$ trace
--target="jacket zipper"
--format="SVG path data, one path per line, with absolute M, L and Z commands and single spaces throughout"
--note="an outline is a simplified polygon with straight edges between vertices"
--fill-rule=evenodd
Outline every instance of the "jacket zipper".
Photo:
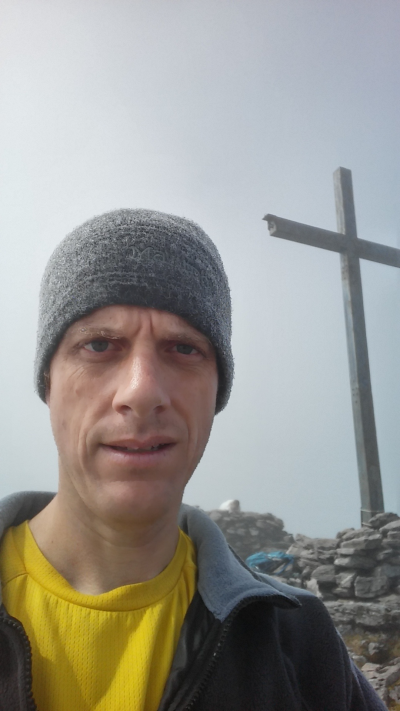
M 33 696 L 31 672 L 32 662 L 32 655 L 31 646 L 28 638 L 22 625 L 14 618 L 9 617 L 4 611 L 0 611 L 0 617 L 1 621 L 13 628 L 20 633 L 24 649 L 24 682 L 26 698 L 26 707 L 27 711 L 38 711 Z
M 253 596 L 244 600 L 233 609 L 225 621 L 224 625 L 211 660 L 202 679 L 197 688 L 189 704 L 185 707 L 184 711 L 190 711 L 204 689 L 212 675 L 215 666 L 220 656 L 224 644 L 230 628 L 237 615 L 242 609 L 255 602 L 261 601 L 266 602 L 265 596 Z M 31 677 L 32 654 L 29 640 L 22 625 L 14 618 L 9 617 L 4 611 L 0 611 L 0 619 L 20 633 L 22 640 L 25 654 L 24 661 L 24 669 L 25 673 L 24 677 L 27 707 L 27 711 L 38 711 L 33 696 Z
M 185 706 L 184 711 L 190 711 L 203 691 L 212 675 L 216 664 L 221 654 L 222 649 L 231 626 L 238 613 L 245 607 L 255 602 L 266 600 L 265 596 L 254 596 L 242 601 L 234 608 L 226 619 L 220 636 L 214 651 L 210 662 L 203 677 L 196 690 L 191 700 L 187 706 Z

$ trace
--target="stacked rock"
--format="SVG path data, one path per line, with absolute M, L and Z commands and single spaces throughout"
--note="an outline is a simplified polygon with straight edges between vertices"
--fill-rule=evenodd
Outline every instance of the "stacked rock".
M 295 564 L 292 576 L 298 572 L 301 586 L 307 588 L 325 600 L 332 600 L 343 598 L 373 599 L 394 592 L 400 592 L 400 517 L 392 513 L 384 513 L 377 515 L 359 529 L 346 529 L 337 534 L 337 539 L 313 539 L 297 534 L 294 544 L 286 551 L 295 557 Z
M 224 534 L 228 542 L 243 560 L 252 554 L 261 551 L 269 552 L 279 550 L 286 551 L 293 541 L 293 537 L 285 531 L 283 521 L 271 514 L 265 513 L 241 512 L 239 501 L 233 500 L 224 503 L 222 508 L 208 512 L 211 519 L 216 522 Z

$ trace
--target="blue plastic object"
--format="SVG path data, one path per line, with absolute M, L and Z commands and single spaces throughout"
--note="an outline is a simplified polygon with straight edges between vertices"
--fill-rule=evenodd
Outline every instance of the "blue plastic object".
M 273 575 L 280 575 L 294 562 L 294 558 L 292 555 L 279 551 L 274 551 L 269 553 L 263 552 L 259 552 L 249 556 L 246 560 L 246 564 L 251 568 L 259 571 L 260 572 L 267 573 Z

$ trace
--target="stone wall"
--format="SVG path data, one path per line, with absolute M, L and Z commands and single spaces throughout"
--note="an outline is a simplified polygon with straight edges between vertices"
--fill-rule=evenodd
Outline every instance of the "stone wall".
M 292 575 L 300 579 L 300 585 L 309 589 L 325 601 L 341 599 L 375 599 L 393 592 L 400 594 L 400 519 L 396 514 L 386 513 L 377 515 L 366 525 L 359 529 L 346 529 L 338 533 L 336 539 L 313 539 L 297 534 L 293 545 L 286 551 L 295 557 Z
M 400 517 L 392 513 L 379 514 L 359 529 L 346 529 L 338 533 L 336 538 L 311 538 L 299 533 L 294 537 L 285 531 L 283 521 L 269 513 L 241 512 L 237 502 L 228 502 L 237 505 L 230 510 L 214 510 L 208 513 L 221 529 L 230 544 L 243 560 L 259 551 L 269 552 L 279 550 L 289 553 L 294 560 L 285 573 L 285 579 L 289 584 L 308 589 L 325 601 L 345 599 L 374 599 L 392 593 L 400 594 Z
M 285 532 L 283 521 L 269 513 L 263 514 L 258 513 L 223 510 L 219 509 L 207 513 L 211 519 L 216 522 L 224 534 L 228 542 L 243 560 L 252 554 L 261 551 L 269 552 L 277 550 L 286 551 L 294 541 L 293 536 Z

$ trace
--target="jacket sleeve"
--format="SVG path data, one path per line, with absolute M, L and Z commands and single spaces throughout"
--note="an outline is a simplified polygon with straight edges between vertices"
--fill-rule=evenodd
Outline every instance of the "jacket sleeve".
M 376 692 L 362 673 L 357 667 L 351 658 L 342 638 L 337 630 L 335 629 L 336 634 L 339 640 L 345 672 L 347 691 L 347 707 L 348 711 L 387 711 L 387 707 L 379 697 Z M 332 624 L 328 613 L 326 613 L 329 617 L 329 622 Z
M 352 661 L 342 638 L 336 629 L 326 608 L 318 598 L 306 591 L 299 591 L 297 596 L 301 606 L 297 610 L 279 615 L 281 622 L 280 628 L 281 640 L 293 667 L 305 708 L 314 711 L 325 709 L 343 711 L 386 711 L 386 707 L 370 684 Z

